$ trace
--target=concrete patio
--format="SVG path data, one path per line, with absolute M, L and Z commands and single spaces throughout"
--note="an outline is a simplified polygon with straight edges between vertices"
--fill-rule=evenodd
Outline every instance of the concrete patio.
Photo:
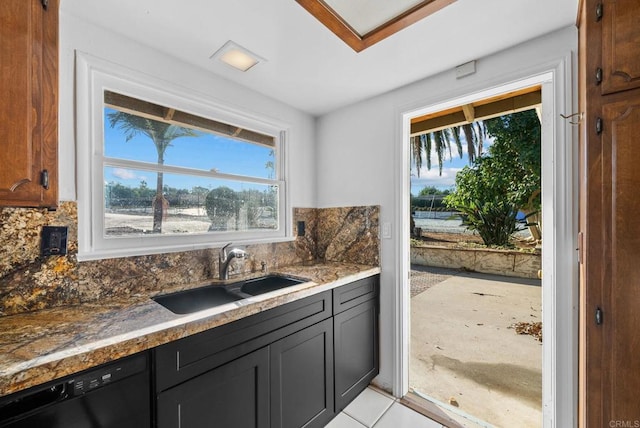
M 532 335 L 518 335 L 512 325 L 541 321 L 541 281 L 465 272 L 449 269 L 412 266 L 411 335 L 410 388 L 443 404 L 446 413 L 465 427 L 540 427 L 542 423 L 541 399 L 542 389 L 542 344 Z M 470 415 L 465 418 L 459 414 Z

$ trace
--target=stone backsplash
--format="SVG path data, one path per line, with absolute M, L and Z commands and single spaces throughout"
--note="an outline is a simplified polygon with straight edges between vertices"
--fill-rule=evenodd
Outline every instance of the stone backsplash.
M 7 315 L 53 307 L 124 298 L 135 295 L 153 295 L 216 279 L 218 266 L 218 248 L 211 249 L 79 262 L 77 258 L 77 211 L 75 202 L 62 202 L 56 212 L 44 209 L 0 208 L 0 315 Z M 248 260 L 233 262 L 232 276 L 260 271 L 263 260 L 269 269 L 317 261 L 339 261 L 375 266 L 379 266 L 379 206 L 316 209 L 310 208 L 295 208 L 293 215 L 295 241 L 250 245 L 244 247 L 250 256 Z M 69 226 L 68 255 L 42 258 L 40 254 L 40 233 L 43 225 Z M 299 222 L 304 222 L 304 234 L 298 233 Z

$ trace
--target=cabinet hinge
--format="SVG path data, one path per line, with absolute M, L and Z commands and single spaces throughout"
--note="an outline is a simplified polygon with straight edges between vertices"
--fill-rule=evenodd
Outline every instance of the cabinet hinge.
M 595 316 L 595 320 L 597 325 L 602 325 L 603 323 L 603 312 L 600 307 L 597 307 L 596 309 Z
M 595 74 L 596 84 L 599 85 L 601 84 L 603 77 L 603 72 L 602 68 L 598 67 Z
M 596 7 L 595 13 L 596 15 L 596 22 L 602 21 L 601 20 L 603 16 L 603 5 L 602 3 L 598 3 Z
M 41 184 L 44 189 L 47 190 L 49 189 L 49 175 L 48 170 L 43 170 L 41 173 Z
M 578 263 L 581 264 L 584 262 L 584 245 L 583 240 L 584 242 L 584 236 L 583 232 L 579 232 L 578 235 L 578 249 L 577 247 L 578 255 Z
M 599 135 L 603 132 L 603 122 L 602 118 L 598 117 L 596 120 L 595 126 L 595 130 L 598 136 Z

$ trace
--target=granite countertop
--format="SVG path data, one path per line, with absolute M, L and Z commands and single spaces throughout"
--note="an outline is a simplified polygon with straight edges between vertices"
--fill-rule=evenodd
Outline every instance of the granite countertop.
M 0 317 L 0 396 L 5 395 L 59 378 L 104 363 L 176 340 L 217 326 L 363 278 L 380 273 L 379 267 L 345 263 L 320 263 L 311 265 L 284 267 L 270 273 L 289 275 L 312 280 L 305 283 L 186 315 L 177 315 L 153 301 L 147 296 L 134 296 L 126 300 L 54 308 L 8 316 Z M 187 288 L 193 288 L 206 284 L 195 284 Z

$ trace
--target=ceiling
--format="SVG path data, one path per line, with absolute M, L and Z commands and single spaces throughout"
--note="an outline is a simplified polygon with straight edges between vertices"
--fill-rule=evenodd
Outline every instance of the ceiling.
M 325 27 L 294 0 L 65 0 L 61 0 L 62 11 L 126 36 L 189 63 L 317 116 L 347 105 L 394 89 L 555 30 L 575 24 L 579 0 L 459 0 L 393 35 L 360 52 L 356 52 Z M 230 39 L 266 60 L 243 73 L 209 57 Z M 361 7 L 366 0 L 358 1 Z

